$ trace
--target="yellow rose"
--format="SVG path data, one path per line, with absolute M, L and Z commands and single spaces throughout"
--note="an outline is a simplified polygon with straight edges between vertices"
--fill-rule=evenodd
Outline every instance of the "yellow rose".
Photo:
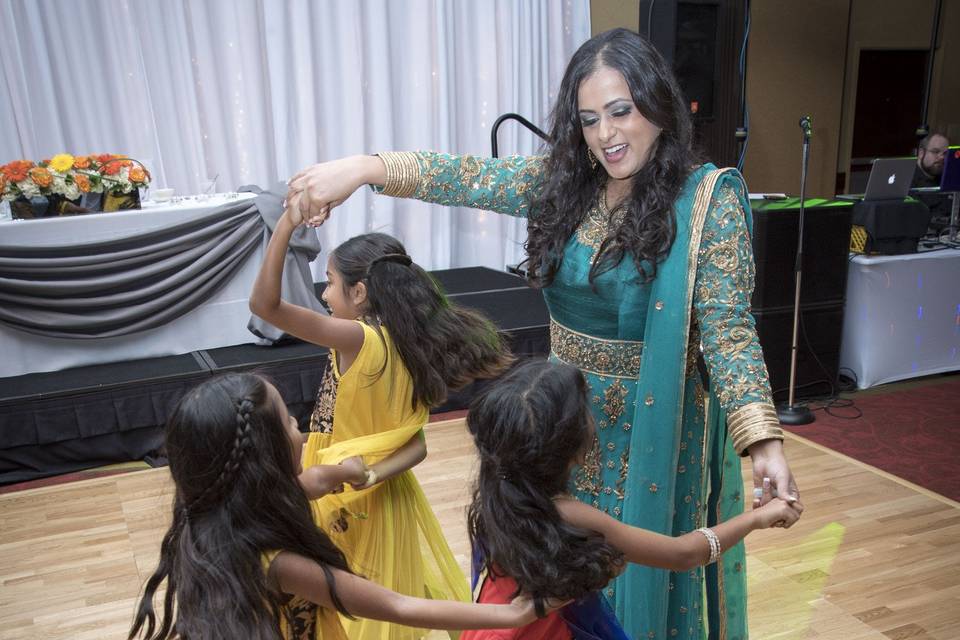
M 63 173 L 71 169 L 74 163 L 74 156 L 65 153 L 56 155 L 50 160 L 49 167 L 51 169 L 58 172 Z

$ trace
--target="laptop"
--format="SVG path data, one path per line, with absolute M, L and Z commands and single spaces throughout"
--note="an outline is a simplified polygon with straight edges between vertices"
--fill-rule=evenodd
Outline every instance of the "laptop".
M 868 180 L 865 194 L 842 194 L 837 196 L 838 199 L 871 201 L 886 200 L 903 200 L 909 192 L 916 165 L 916 159 L 911 157 L 903 158 L 879 158 L 874 160 Z

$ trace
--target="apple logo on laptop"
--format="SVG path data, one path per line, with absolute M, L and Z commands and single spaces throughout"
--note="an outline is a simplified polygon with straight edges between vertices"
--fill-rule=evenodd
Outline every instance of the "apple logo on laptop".
M 894 173 L 893 175 L 892 173 L 888 179 L 888 184 L 892 185 L 893 184 L 895 183 L 896 179 L 896 174 Z

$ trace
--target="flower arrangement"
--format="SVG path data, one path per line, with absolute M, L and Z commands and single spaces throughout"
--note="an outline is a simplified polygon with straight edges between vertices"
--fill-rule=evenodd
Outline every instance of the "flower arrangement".
M 114 195 L 123 195 L 148 186 L 151 178 L 149 171 L 139 162 L 124 155 L 102 154 L 79 156 L 63 153 L 37 163 L 27 160 L 16 160 L 0 166 L 0 196 L 5 200 L 55 195 L 74 202 L 85 193 L 100 193 L 105 191 Z

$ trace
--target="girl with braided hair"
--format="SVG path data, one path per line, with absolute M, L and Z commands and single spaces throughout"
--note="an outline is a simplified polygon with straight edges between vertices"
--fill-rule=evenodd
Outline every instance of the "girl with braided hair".
M 516 368 L 489 387 L 471 403 L 466 423 L 479 452 L 480 466 L 468 515 L 468 529 L 474 553 L 475 587 L 478 603 L 505 603 L 522 591 L 531 597 L 541 617 L 547 601 L 572 601 L 563 608 L 522 628 L 465 632 L 460 639 L 562 640 L 566 638 L 617 640 L 634 637 L 626 632 L 600 591 L 631 563 L 679 572 L 685 577 L 699 566 L 711 564 L 754 529 L 791 525 L 799 518 L 803 506 L 789 495 L 786 500 L 775 498 L 761 507 L 707 528 L 690 528 L 671 537 L 626 524 L 569 495 L 571 471 L 583 463 L 594 439 L 594 425 L 587 397 L 588 389 L 583 374 L 571 364 L 532 360 Z
M 166 446 L 175 487 L 172 524 L 162 540 L 158 566 L 146 585 L 129 636 L 153 640 L 282 639 L 347 639 L 338 616 L 366 616 L 417 627 L 462 628 L 513 626 L 526 623 L 534 619 L 532 603 L 524 597 L 504 607 L 419 599 L 395 593 L 352 573 L 345 556 L 324 532 L 314 525 L 309 501 L 298 481 L 302 441 L 295 419 L 290 416 L 277 390 L 262 378 L 249 374 L 231 374 L 206 381 L 187 393 L 175 408 L 166 430 Z M 167 581 L 162 611 L 156 612 L 152 601 L 163 581 Z M 327 468 L 330 476 L 349 475 L 345 469 Z
M 458 566 L 411 468 L 424 459 L 426 450 L 422 429 L 427 422 L 430 408 L 443 402 L 449 389 L 460 388 L 474 379 L 495 377 L 508 367 L 512 359 L 492 324 L 477 313 L 450 304 L 431 277 L 408 256 L 402 244 L 390 235 L 371 233 L 354 237 L 332 250 L 327 267 L 328 284 L 322 296 L 330 310 L 330 317 L 280 300 L 283 259 L 293 230 L 303 222 L 298 210 L 288 209 L 276 225 L 250 299 L 251 312 L 296 337 L 331 349 L 328 367 L 320 387 L 304 450 L 302 482 L 309 496 L 317 496 L 330 489 L 323 465 L 334 465 L 358 455 L 364 464 L 354 476 L 341 481 L 343 488 L 313 501 L 315 522 L 326 530 L 358 572 L 392 590 L 412 596 L 470 601 L 467 580 Z M 366 640 L 401 640 L 421 638 L 425 631 L 366 620 L 344 620 L 349 636 Z

